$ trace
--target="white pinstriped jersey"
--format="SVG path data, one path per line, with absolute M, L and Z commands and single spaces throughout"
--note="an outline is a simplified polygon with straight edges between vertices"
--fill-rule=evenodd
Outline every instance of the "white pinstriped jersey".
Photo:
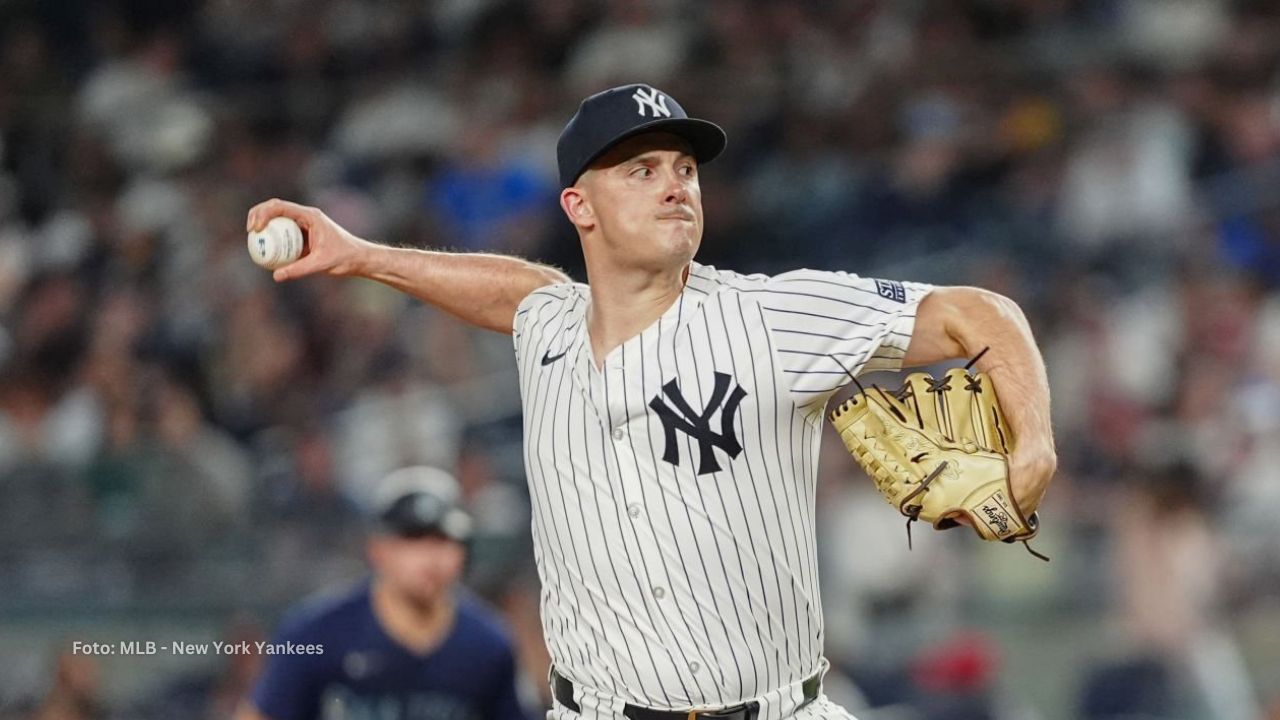
M 593 695 L 660 709 L 731 705 L 805 679 L 820 668 L 823 638 L 814 531 L 815 484 L 824 407 L 832 393 L 850 381 L 846 372 L 899 368 L 914 326 L 915 308 L 930 286 L 869 279 L 843 273 L 800 270 L 773 277 L 737 274 L 693 263 L 681 297 L 655 323 L 611 352 L 596 370 L 586 327 L 589 288 L 581 283 L 543 287 L 526 297 L 516 312 L 514 335 L 524 412 L 525 459 L 532 501 L 535 554 L 542 584 L 541 613 L 545 637 L 557 670 Z

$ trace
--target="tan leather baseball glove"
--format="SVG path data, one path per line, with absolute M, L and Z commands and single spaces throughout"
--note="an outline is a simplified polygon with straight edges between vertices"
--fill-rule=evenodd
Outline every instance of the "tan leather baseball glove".
M 1038 513 L 1026 517 L 1014 501 L 1009 478 L 1008 456 L 1015 445 L 993 387 L 985 373 L 970 374 L 968 366 L 952 369 L 939 379 L 925 373 L 911 373 L 897 392 L 859 386 L 860 392 L 831 411 L 830 418 L 850 453 L 875 482 L 882 496 L 908 518 L 908 542 L 911 522 L 922 519 L 940 530 L 958 526 L 957 518 L 964 515 L 984 541 L 1025 542 L 1038 534 Z M 1026 546 L 1031 553 L 1044 560 L 1049 559 Z

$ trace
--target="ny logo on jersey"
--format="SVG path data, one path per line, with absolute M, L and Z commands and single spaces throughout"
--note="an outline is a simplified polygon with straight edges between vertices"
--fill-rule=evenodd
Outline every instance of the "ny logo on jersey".
M 736 383 L 732 393 L 728 392 L 732 378 L 727 374 L 716 372 L 714 389 L 707 405 L 700 413 L 694 411 L 680 391 L 674 378 L 664 385 L 661 394 L 655 395 L 649 404 L 663 424 L 665 443 L 663 460 L 679 467 L 679 452 L 675 431 L 684 432 L 698 442 L 700 454 L 698 475 L 714 473 L 721 469 L 714 454 L 714 448 L 719 448 L 728 454 L 731 459 L 737 457 L 742 451 L 734 429 L 734 419 L 740 402 L 748 393 Z M 711 430 L 711 418 L 717 409 L 721 412 L 720 433 Z M 664 393 L 674 406 L 674 410 L 661 398 Z
M 639 115 L 646 116 L 646 106 L 654 117 L 671 117 L 671 113 L 666 104 L 667 97 L 654 88 L 637 88 L 632 97 L 637 102 Z

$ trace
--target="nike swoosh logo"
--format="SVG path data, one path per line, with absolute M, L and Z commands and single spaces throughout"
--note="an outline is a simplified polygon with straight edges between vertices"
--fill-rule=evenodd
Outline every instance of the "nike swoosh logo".
M 541 359 L 541 365 L 545 367 L 559 360 L 567 354 L 568 350 L 565 350 L 559 354 L 552 356 L 548 350 Z

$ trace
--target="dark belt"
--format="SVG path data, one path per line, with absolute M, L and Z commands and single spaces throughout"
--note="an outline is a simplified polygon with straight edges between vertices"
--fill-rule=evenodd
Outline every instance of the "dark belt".
M 710 720 L 754 720 L 758 717 L 760 704 L 754 700 L 738 705 L 711 710 L 694 710 L 684 711 L 658 710 L 630 704 L 626 704 L 623 709 L 623 715 L 631 720 L 695 720 L 695 718 L 706 718 Z M 573 683 L 552 668 L 551 673 L 552 690 L 555 700 L 568 709 L 579 714 L 582 710 L 574 698 Z M 821 671 L 802 682 L 803 701 L 796 709 L 804 707 L 817 698 L 821 688 Z

